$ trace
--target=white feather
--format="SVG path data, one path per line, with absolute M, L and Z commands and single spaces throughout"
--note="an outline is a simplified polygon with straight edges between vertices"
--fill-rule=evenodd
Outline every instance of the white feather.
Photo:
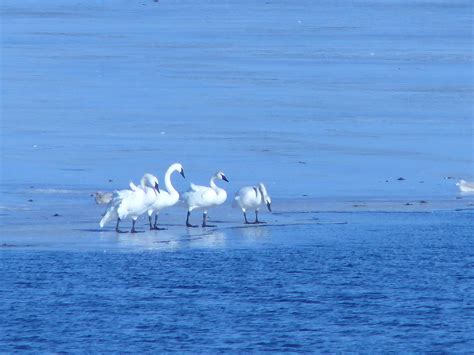
M 248 210 L 253 210 L 258 211 L 261 205 L 266 204 L 270 210 L 271 199 L 263 183 L 260 183 L 256 186 L 247 186 L 242 188 L 235 194 L 233 207 L 240 207 L 244 213 Z
M 466 193 L 470 193 L 474 192 L 474 182 L 468 182 L 464 180 L 460 180 L 456 185 L 459 187 L 460 191 Z
M 161 210 L 175 205 L 179 200 L 179 193 L 174 187 L 171 182 L 171 177 L 172 173 L 177 172 L 181 172 L 184 177 L 183 169 L 182 165 L 178 163 L 173 163 L 167 170 L 165 174 L 165 184 L 166 190 L 160 190 L 160 194 L 157 195 L 154 201 L 148 210 L 148 214 L 150 217 L 153 213 L 157 213 Z
M 222 179 L 226 176 L 222 172 L 218 172 L 211 178 L 210 183 L 210 187 L 206 186 L 198 185 L 191 183 L 190 188 L 188 191 L 182 194 L 182 199 L 188 207 L 188 212 L 196 209 L 204 209 L 206 212 L 209 208 L 223 204 L 227 198 L 227 194 L 225 190 L 219 187 L 215 183 L 215 179 Z
M 134 190 L 121 190 L 113 192 L 113 197 L 103 217 L 100 222 L 100 227 L 103 228 L 105 224 L 114 219 L 120 218 L 122 220 L 127 218 L 131 218 L 135 220 L 142 214 L 145 213 L 156 197 L 157 191 L 154 189 L 155 183 L 158 183 L 158 179 L 150 174 L 145 174 L 141 181 L 141 185 Z

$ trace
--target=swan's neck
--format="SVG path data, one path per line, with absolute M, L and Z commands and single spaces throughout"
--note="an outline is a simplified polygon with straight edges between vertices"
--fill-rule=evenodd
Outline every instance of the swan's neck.
M 211 178 L 210 183 L 211 188 L 215 191 L 218 197 L 218 198 L 226 200 L 225 199 L 227 198 L 227 194 L 225 190 L 216 185 L 215 181 L 216 177 L 212 177 L 214 178 Z
M 215 183 L 215 181 L 216 177 L 212 177 L 210 180 L 210 184 L 211 188 L 215 190 L 216 192 L 219 188 Z
M 171 182 L 171 176 L 175 169 L 171 167 L 166 171 L 165 178 L 165 185 L 167 190 L 169 194 L 178 194 L 177 190 L 174 188 Z
M 146 186 L 143 189 L 143 190 L 145 193 L 146 199 L 150 199 L 153 200 L 159 195 L 157 191 L 153 188 Z
M 216 185 L 215 181 L 216 177 L 215 176 L 211 178 L 210 183 L 211 188 L 214 190 L 218 193 L 223 190 L 223 189 Z
M 256 192 L 256 198 L 261 201 L 262 201 L 264 197 L 261 191 L 258 187 L 254 187 L 254 191 Z

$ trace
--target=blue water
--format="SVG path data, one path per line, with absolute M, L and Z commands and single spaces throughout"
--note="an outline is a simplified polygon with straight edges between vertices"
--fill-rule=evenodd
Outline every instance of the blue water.
M 363 213 L 326 215 L 321 217 L 348 221 L 342 225 L 302 225 L 220 229 L 199 240 L 183 240 L 173 247 L 149 250 L 131 248 L 120 250 L 44 250 L 33 247 L 3 247 L 0 256 L 0 272 L 2 279 L 0 313 L 0 351 L 24 350 L 61 352 L 66 351 L 197 351 L 362 351 L 366 352 L 409 351 L 470 352 L 474 346 L 474 241 L 472 234 L 472 212 L 439 212 L 435 213 Z

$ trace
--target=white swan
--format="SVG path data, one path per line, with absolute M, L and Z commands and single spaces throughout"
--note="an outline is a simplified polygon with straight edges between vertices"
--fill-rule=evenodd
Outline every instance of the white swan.
M 171 182 L 171 175 L 175 172 L 179 172 L 185 179 L 184 171 L 182 165 L 178 163 L 173 163 L 167 170 L 165 174 L 165 185 L 167 191 L 161 190 L 150 207 L 148 209 L 148 215 L 150 230 L 162 230 L 167 228 L 158 228 L 158 217 L 159 211 L 165 208 L 170 207 L 176 204 L 179 200 L 179 194 L 173 186 Z M 155 217 L 154 225 L 152 225 L 152 214 L 156 212 Z
M 136 234 L 135 225 L 136 221 L 139 216 L 147 211 L 150 205 L 154 202 L 156 195 L 160 193 L 159 188 L 159 183 L 157 178 L 151 174 L 146 174 L 142 177 L 140 186 L 136 186 L 132 183 L 129 184 L 135 188 L 131 190 L 126 190 L 114 191 L 113 198 L 108 207 L 105 214 L 100 222 L 100 227 L 103 228 L 105 224 L 117 217 L 116 232 L 120 232 L 119 225 L 120 221 L 126 218 L 132 218 L 133 222 L 131 232 Z
M 466 193 L 470 193 L 474 192 L 474 182 L 468 182 L 464 180 L 460 180 L 456 185 L 459 187 L 460 191 Z
M 202 227 L 214 227 L 207 224 L 207 213 L 209 208 L 223 204 L 227 197 L 226 191 L 215 184 L 215 179 L 219 179 L 228 182 L 228 180 L 223 172 L 220 171 L 213 175 L 210 181 L 210 187 L 192 184 L 189 190 L 182 194 L 182 199 L 186 204 L 188 208 L 186 223 L 186 227 L 198 227 L 190 224 L 189 220 L 191 212 L 196 209 L 204 209 Z
M 244 224 L 250 224 L 247 219 L 246 212 L 248 210 L 255 210 L 255 224 L 262 223 L 266 223 L 258 220 L 258 213 L 260 207 L 264 202 L 271 213 L 271 199 L 263 183 L 259 183 L 256 187 L 254 186 L 247 186 L 240 189 L 235 195 L 234 200 L 234 206 L 239 206 L 242 210 L 244 217 Z

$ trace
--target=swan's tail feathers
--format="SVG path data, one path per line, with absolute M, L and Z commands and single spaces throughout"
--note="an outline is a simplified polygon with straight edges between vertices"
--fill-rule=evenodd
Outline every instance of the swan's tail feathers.
M 189 191 L 184 192 L 180 193 L 179 202 L 183 204 L 185 204 L 188 199 L 189 195 Z
M 102 229 L 105 225 L 105 224 L 109 222 L 117 217 L 117 213 L 115 207 L 116 206 L 112 206 L 108 208 L 105 214 L 102 218 L 100 222 L 100 226 Z
M 232 203 L 232 207 L 235 208 L 239 207 L 238 202 L 240 200 L 240 196 L 236 195 L 233 200 Z

